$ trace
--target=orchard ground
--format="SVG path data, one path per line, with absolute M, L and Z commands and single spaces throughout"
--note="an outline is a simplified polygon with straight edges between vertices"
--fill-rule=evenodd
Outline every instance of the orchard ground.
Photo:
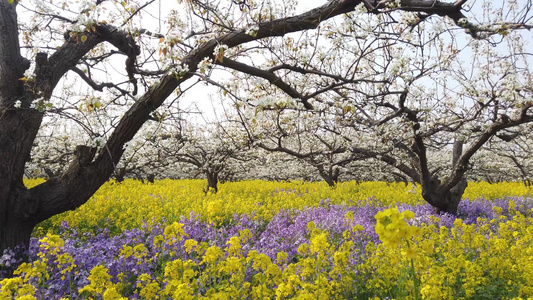
M 527 299 L 533 295 L 533 198 L 528 197 L 532 191 L 520 183 L 498 183 L 470 182 L 456 216 L 435 213 L 433 208 L 422 200 L 419 187 L 411 184 L 378 182 L 342 182 L 333 189 L 322 183 L 247 181 L 221 184 L 218 194 L 203 195 L 203 180 L 162 180 L 150 185 L 127 179 L 124 183 L 107 183 L 86 204 L 75 210 L 53 217 L 38 226 L 31 241 L 29 260 L 15 270 L 15 276 L 1 280 L 0 299 L 332 299 Z M 5 252 L 0 261 L 5 269 L 17 264 L 12 252 Z M 26 181 L 28 187 L 40 181 Z

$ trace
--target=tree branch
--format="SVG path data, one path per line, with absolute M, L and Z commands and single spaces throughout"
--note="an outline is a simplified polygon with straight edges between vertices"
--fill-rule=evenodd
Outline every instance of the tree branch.
M 533 115 L 528 115 L 527 112 L 533 105 L 531 102 L 523 107 L 518 117 L 514 119 L 510 119 L 505 122 L 495 122 L 480 135 L 475 142 L 468 147 L 459 158 L 451 173 L 442 183 L 437 190 L 438 193 L 453 188 L 460 181 L 467 169 L 468 164 L 473 155 L 491 138 L 496 135 L 500 131 L 512 127 L 527 123 L 533 122 Z
M 263 78 L 267 80 L 272 84 L 276 86 L 284 92 L 291 97 L 296 99 L 300 99 L 305 108 L 310 110 L 313 109 L 312 105 L 308 103 L 306 97 L 292 87 L 272 72 L 258 68 L 242 63 L 232 60 L 225 57 L 221 60 L 215 60 L 216 63 L 225 67 L 247 74 L 254 76 Z
M 55 52 L 47 59 L 47 69 L 36 70 L 36 78 L 42 77 L 44 80 L 35 87 L 39 96 L 46 99 L 50 98 L 53 90 L 59 81 L 67 71 L 72 70 L 84 56 L 98 44 L 104 42 L 108 42 L 130 58 L 134 58 L 140 54 L 140 50 L 131 36 L 113 26 L 105 24 L 99 24 L 94 26 L 94 31 L 87 31 L 82 33 L 78 33 L 78 35 L 82 34 L 86 37 L 85 41 L 81 41 L 81 36 L 71 37 Z
M 104 83 L 98 84 L 95 82 L 80 69 L 76 67 L 72 67 L 71 70 L 72 71 L 79 75 L 89 86 L 95 90 L 99 91 L 103 91 L 104 86 L 105 87 L 110 88 L 115 88 L 120 91 L 123 95 L 128 93 L 127 92 L 127 91 L 120 88 L 116 85 L 112 83 Z

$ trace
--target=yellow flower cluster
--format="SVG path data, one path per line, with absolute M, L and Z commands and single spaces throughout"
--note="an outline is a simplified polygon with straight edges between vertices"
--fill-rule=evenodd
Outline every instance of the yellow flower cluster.
M 21 277 L 15 277 L 13 278 L 9 278 L 5 279 L 0 282 L 1 287 L 0 288 L 0 299 L 34 300 L 38 299 L 35 297 L 36 291 L 35 287 L 26 280 Z
M 418 229 L 418 234 L 412 236 L 409 244 L 414 255 L 407 255 L 398 247 L 391 246 L 395 242 L 383 243 L 377 245 L 369 244 L 366 250 L 368 257 L 359 267 L 360 274 L 367 274 L 369 279 L 367 287 L 376 294 L 395 295 L 396 298 L 414 298 L 415 284 L 420 284 L 419 291 L 422 299 L 451 299 L 496 298 L 512 299 L 517 293 L 521 298 L 516 299 L 529 299 L 533 293 L 533 271 L 530 267 L 533 262 L 533 216 L 527 217 L 514 210 L 512 218 L 501 217 L 490 221 L 480 218 L 477 225 L 466 225 L 458 218 L 451 229 L 438 225 L 438 218 L 434 218 L 434 224 L 422 224 Z M 496 290 L 499 297 L 493 296 Z M 414 271 L 412 275 L 411 267 Z
M 486 182 L 481 181 L 479 182 L 469 182 L 464 194 L 463 195 L 463 199 L 467 199 L 474 200 L 477 198 L 482 197 L 486 199 L 492 199 L 503 198 L 509 196 L 533 196 L 533 187 L 529 187 L 525 186 L 522 182 L 504 182 L 493 184 Z
M 58 234 L 62 221 L 67 221 L 71 227 L 75 227 L 80 231 L 92 231 L 96 228 L 107 228 L 113 233 L 119 233 L 127 229 L 140 228 L 146 223 L 150 226 L 154 224 L 159 224 L 164 220 L 169 224 L 180 221 L 181 216 L 189 216 L 191 212 L 200 215 L 203 219 L 217 226 L 231 219 L 234 213 L 253 215 L 257 218 L 269 220 L 282 209 L 300 209 L 319 205 L 325 199 L 330 199 L 331 204 L 386 206 L 402 203 L 414 205 L 425 203 L 422 199 L 420 187 L 401 183 L 373 182 L 341 182 L 333 189 L 322 182 L 270 182 L 257 180 L 251 181 L 221 183 L 218 194 L 204 194 L 205 180 L 161 180 L 151 184 L 144 184 L 134 180 L 127 180 L 121 183 L 108 182 L 84 205 L 76 210 L 67 212 L 41 223 L 42 230 L 35 231 L 45 233 L 49 231 Z M 518 196 L 527 195 L 529 190 L 517 183 L 490 184 L 471 182 L 464 194 L 472 199 L 482 195 L 487 198 L 497 195 Z M 28 180 L 25 185 L 32 186 L 43 181 L 41 180 Z
M 410 240 L 419 233 L 418 227 L 410 225 L 406 221 L 406 219 L 411 219 L 415 216 L 413 212 L 408 210 L 401 213 L 394 207 L 378 212 L 375 216 L 376 221 L 375 231 L 385 247 L 399 247 L 402 249 L 402 253 L 406 258 L 410 259 L 409 264 L 410 268 L 407 273 L 412 277 L 410 279 L 413 283 L 413 298 L 418 300 L 420 297 L 420 291 L 418 283 L 418 279 L 415 272 L 414 258 L 416 257 L 417 251 L 411 245 Z M 405 241 L 407 247 L 403 248 L 400 241 Z
M 120 288 L 120 284 L 115 284 L 110 280 L 112 276 L 108 274 L 108 270 L 105 266 L 97 265 L 90 271 L 90 275 L 88 277 L 90 284 L 86 286 L 79 290 L 81 296 L 85 298 L 89 296 L 91 300 L 93 296 L 98 298 L 96 299 L 117 300 L 126 300 L 127 298 L 122 297 L 119 292 Z
M 374 216 L 377 221 L 375 228 L 375 231 L 385 246 L 396 246 L 400 241 L 405 240 L 407 241 L 418 233 L 418 227 L 409 225 L 405 220 L 414 218 L 414 213 L 408 210 L 401 213 L 394 207 L 379 212 Z

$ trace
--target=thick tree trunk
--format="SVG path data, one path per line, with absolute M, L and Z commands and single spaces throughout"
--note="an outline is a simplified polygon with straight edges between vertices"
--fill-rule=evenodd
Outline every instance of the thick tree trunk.
M 329 170 L 325 171 L 321 165 L 318 168 L 320 176 L 321 176 L 330 187 L 335 187 L 338 182 L 338 179 L 340 175 L 340 169 L 338 168 L 330 168 Z
M 40 116 L 35 117 L 30 113 L 7 111 L 0 120 L 0 251 L 3 251 L 6 247 L 15 246 L 22 242 L 29 243 L 29 236 L 25 232 L 26 225 L 32 226 L 36 224 L 31 217 L 31 213 L 36 205 L 37 200 L 26 197 L 27 191 L 23 184 L 23 176 L 24 164 L 29 156 L 31 149 L 31 144 L 37 132 L 40 121 Z M 27 137 L 23 141 L 17 140 L 19 136 Z M 9 125 L 16 125 L 17 129 Z M 18 122 L 12 123 L 15 119 Z M 23 238 L 25 235 L 27 239 Z
M 458 206 L 461 200 L 465 190 L 466 189 L 468 184 L 466 179 L 464 178 L 453 188 L 452 188 L 448 194 L 448 200 L 447 202 L 449 203 L 447 212 L 456 215 L 457 213 Z
M 322 176 L 325 181 L 328 185 L 330 187 L 334 187 L 336 183 L 335 182 L 330 176 Z
M 30 239 L 34 226 L 37 225 L 34 218 L 28 218 L 23 215 L 20 215 L 20 210 L 16 213 L 10 213 L 5 220 L 5 224 L 2 227 L 0 233 L 2 237 L 2 241 L 1 245 L 2 249 L 13 248 L 23 245 L 23 249 L 28 249 Z
M 207 182 L 207 186 L 205 192 L 206 193 L 211 192 L 209 191 L 216 193 L 218 192 L 218 173 L 220 172 L 212 171 L 208 171 L 207 173 L 206 171 Z
M 463 177 L 466 170 L 466 168 L 462 168 L 460 175 L 460 180 L 454 186 L 450 188 L 435 177 L 430 178 L 429 180 L 422 180 L 422 195 L 425 200 L 436 208 L 438 212 L 443 212 L 455 215 L 457 214 L 457 210 L 467 185 L 467 180 Z M 455 140 L 452 152 L 452 167 L 456 169 L 463 151 L 463 142 L 459 140 Z
M 434 185 L 429 187 L 422 187 L 422 195 L 425 201 L 431 204 L 438 212 L 443 213 L 448 213 L 456 216 L 457 212 L 458 206 L 461 200 L 465 190 L 467 186 L 467 180 L 463 178 L 459 183 L 450 190 L 442 192 L 438 190 L 438 185 Z
M 337 182 L 338 178 L 333 177 L 335 176 L 331 176 L 328 174 L 321 174 L 321 176 L 328 185 L 330 187 L 335 187 L 335 186 Z
M 28 110 L 23 108 L 29 105 L 29 100 L 24 93 L 24 83 L 18 79 L 23 77 L 25 69 L 29 67 L 28 62 L 21 57 L 18 36 L 17 16 L 15 8 L 16 2 L 10 4 L 6 1 L 0 1 L 0 256 L 7 247 L 13 247 L 20 244 L 28 245 L 31 232 L 36 223 L 31 214 L 36 205 L 36 201 L 25 196 L 26 189 L 23 184 L 24 166 L 29 156 L 33 142 L 42 119 L 42 114 L 34 110 Z M 20 102 L 22 109 L 17 109 L 14 104 Z

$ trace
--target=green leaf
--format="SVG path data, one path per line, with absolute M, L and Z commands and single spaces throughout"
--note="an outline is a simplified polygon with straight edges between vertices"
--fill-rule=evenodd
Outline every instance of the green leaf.
M 8 0 L 8 3 L 12 4 L 14 1 L 15 0 Z

